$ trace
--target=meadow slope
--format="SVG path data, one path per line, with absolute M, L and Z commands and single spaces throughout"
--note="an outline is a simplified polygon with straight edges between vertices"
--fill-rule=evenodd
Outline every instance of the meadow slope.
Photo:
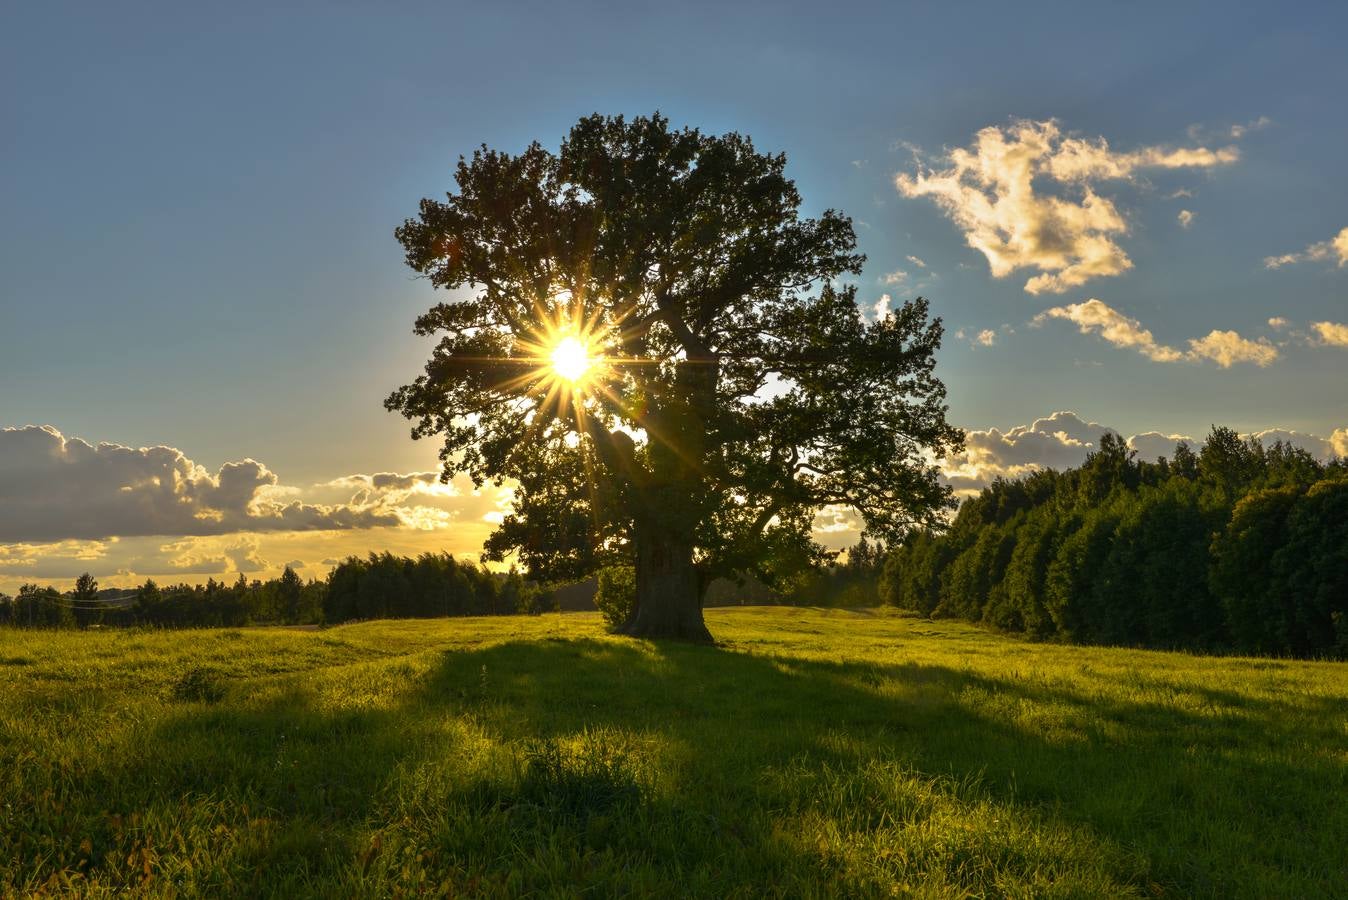
M 0 894 L 192 896 L 580 895 L 723 896 L 1348 896 L 1348 668 L 1342 664 L 1232 658 L 1024 643 L 956 623 L 926 621 L 889 612 L 763 608 L 708 609 L 718 647 L 645 644 L 606 635 L 597 614 L 362 623 L 316 631 L 262 629 L 165 632 L 0 632 Z

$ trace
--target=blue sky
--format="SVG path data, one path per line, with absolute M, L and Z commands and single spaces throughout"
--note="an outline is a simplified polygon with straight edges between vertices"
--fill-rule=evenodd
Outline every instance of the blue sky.
M 426 196 L 450 190 L 453 160 L 480 144 L 515 151 L 534 139 L 553 147 L 581 114 L 665 112 L 677 124 L 750 133 L 761 150 L 785 151 L 809 213 L 833 206 L 853 216 L 868 263 L 858 286 L 865 302 L 923 292 L 949 328 L 940 363 L 957 425 L 1004 436 L 1061 410 L 1121 432 L 1202 435 L 1214 421 L 1251 432 L 1281 428 L 1328 440 L 1348 423 L 1348 351 L 1314 323 L 1348 323 L 1348 274 L 1332 241 L 1348 224 L 1348 175 L 1345 171 L 1348 13 L 1336 4 L 1033 4 L 595 4 L 386 4 L 186 5 L 39 3 L 10 9 L 0 43 L 0 336 L 0 426 L 43 425 L 93 444 L 175 448 L 218 481 L 220 465 L 255 458 L 276 476 L 267 491 L 313 504 L 346 502 L 323 485 L 365 474 L 433 469 L 435 447 L 408 441 L 404 421 L 382 410 L 383 396 L 418 372 L 426 351 L 409 326 L 434 295 L 406 269 L 391 231 Z M 969 245 L 970 222 L 931 193 L 905 196 L 895 179 L 952 172 L 951 149 L 972 148 L 980 130 L 1051 122 L 1061 131 L 1042 163 L 1075 138 L 1112 164 L 1132 159 L 1126 176 L 1062 182 L 1035 179 L 1043 198 L 1104 197 L 1124 225 L 1107 237 L 1132 266 L 1052 293 L 1025 290 L 1043 256 L 1023 251 L 1010 274 L 994 278 L 988 255 Z M 290 536 L 274 527 L 253 543 L 222 535 L 131 534 L 145 526 L 56 549 L 49 533 L 0 532 L 0 587 L 33 573 L 101 565 L 105 578 L 184 574 L 247 557 L 274 570 L 291 550 L 320 572 L 316 535 Z M 333 537 L 332 546 L 413 548 L 481 540 L 447 495 L 427 504 L 447 516 L 419 527 L 358 529 Z M 1276 353 L 1232 359 L 1190 345 L 1217 330 Z M 1195 148 L 1233 151 L 1225 162 L 1167 167 L 1138 160 Z M 1287 254 L 1298 260 L 1270 269 L 1265 259 Z

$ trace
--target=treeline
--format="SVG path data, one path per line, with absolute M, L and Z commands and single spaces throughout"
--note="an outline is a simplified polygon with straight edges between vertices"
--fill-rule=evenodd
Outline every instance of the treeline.
M 502 575 L 454 558 L 448 554 L 425 554 L 415 559 L 386 554 L 371 554 L 365 559 L 351 557 L 339 564 L 328 576 L 323 607 L 324 621 L 332 623 L 371 618 L 491 615 L 541 612 L 547 604 L 547 591 L 538 585 L 527 581 L 516 571 Z
M 280 577 L 266 581 L 248 579 L 242 575 L 232 584 L 209 579 L 204 585 L 159 586 L 151 579 L 131 592 L 100 591 L 92 577 L 83 574 L 71 592 L 61 592 L 50 586 L 24 584 L 14 598 L 0 594 L 0 625 L 47 628 L 104 626 L 231 627 L 253 624 L 303 624 L 336 623 L 370 618 L 481 615 L 539 612 L 548 605 L 549 592 L 514 573 L 496 574 L 446 554 L 425 554 L 415 559 L 385 553 L 349 558 L 337 565 L 324 580 L 303 581 L 288 565 Z
M 1139 461 L 1121 438 L 1108 433 L 1079 469 L 1041 471 L 1015 481 L 999 480 L 963 504 L 945 532 L 915 531 L 888 553 L 879 588 L 885 602 L 934 616 L 979 621 L 1007 631 L 1074 642 L 1296 656 L 1348 658 L 1348 467 L 1342 459 L 1324 465 L 1305 451 L 1280 441 L 1267 448 L 1218 426 L 1197 453 L 1181 442 L 1170 460 Z

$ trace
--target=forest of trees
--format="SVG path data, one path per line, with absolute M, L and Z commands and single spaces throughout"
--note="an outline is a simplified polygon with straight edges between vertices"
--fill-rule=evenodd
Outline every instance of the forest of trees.
M 1080 468 L 1059 472 L 1047 469 L 1015 481 L 999 480 L 963 504 L 945 531 L 913 531 L 886 559 L 879 589 L 885 602 L 931 615 L 981 622 L 1006 631 L 1073 642 L 1311 657 L 1348 657 L 1348 465 L 1342 460 L 1322 464 L 1305 451 L 1279 441 L 1268 448 L 1217 426 L 1197 453 L 1181 442 L 1170 460 L 1139 462 L 1120 437 L 1108 433 Z
M 547 599 L 546 593 L 514 572 L 500 575 L 444 554 L 424 554 L 416 559 L 372 552 L 367 558 L 351 557 L 338 564 L 324 581 L 304 581 L 288 566 L 278 579 L 249 581 L 242 573 L 232 584 L 209 580 L 203 585 L 160 586 L 150 579 L 132 592 L 100 591 L 91 576 L 80 576 L 73 591 L 63 593 L 52 587 L 26 583 L 14 598 L 0 594 L 0 623 L 25 627 L 151 626 L 166 627 L 241 626 L 251 624 L 317 624 L 376 618 L 527 613 L 542 611 Z

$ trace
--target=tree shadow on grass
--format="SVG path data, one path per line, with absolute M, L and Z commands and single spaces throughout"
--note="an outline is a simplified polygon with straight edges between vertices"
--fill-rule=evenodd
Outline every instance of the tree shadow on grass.
M 995 803 L 1047 812 L 1139 857 L 1141 865 L 1123 876 L 1194 893 L 1266 893 L 1259 886 L 1314 893 L 1348 881 L 1348 867 L 1337 849 L 1348 835 L 1348 823 L 1336 800 L 1348 783 L 1342 748 L 1343 705 L 1325 697 L 1299 697 L 1283 702 L 1185 686 L 1178 693 L 1200 698 L 1199 708 L 1152 700 L 1124 700 L 1082 687 L 912 663 L 830 662 L 756 656 L 709 648 L 666 645 L 653 654 L 599 640 L 506 644 L 468 655 L 450 654 L 424 685 L 424 703 L 455 702 L 486 671 L 487 720 L 507 740 L 572 733 L 579 726 L 663 734 L 692 759 L 670 792 L 686 798 L 743 791 L 743 781 L 801 758 L 816 767 L 855 770 L 877 760 L 896 761 L 928 776 L 946 776 L 959 785 L 974 776 Z M 566 692 L 540 691 L 537 686 L 560 677 L 572 688 Z
M 65 809 L 38 811 L 55 840 L 34 884 L 55 870 L 86 871 L 104 885 L 252 895 L 383 894 L 420 888 L 500 895 L 558 891 L 583 883 L 616 892 L 677 896 L 875 894 L 914 877 L 943 891 L 1002 894 L 1009 886 L 1110 894 L 1170 889 L 1185 894 L 1326 893 L 1348 877 L 1337 851 L 1347 835 L 1335 802 L 1345 786 L 1342 758 L 1315 760 L 1268 752 L 1271 730 L 1292 746 L 1283 712 L 1272 705 L 1218 697 L 1223 715 L 1113 700 L 1042 681 L 994 677 L 937 665 L 830 662 L 753 655 L 708 647 L 557 639 L 521 641 L 437 655 L 423 669 L 390 662 L 370 676 L 389 701 L 366 706 L 337 703 L 298 676 L 270 680 L 255 694 L 237 688 L 219 704 L 187 704 L 140 735 L 141 746 L 64 782 Z M 1301 738 L 1312 746 L 1335 747 L 1333 719 Z

